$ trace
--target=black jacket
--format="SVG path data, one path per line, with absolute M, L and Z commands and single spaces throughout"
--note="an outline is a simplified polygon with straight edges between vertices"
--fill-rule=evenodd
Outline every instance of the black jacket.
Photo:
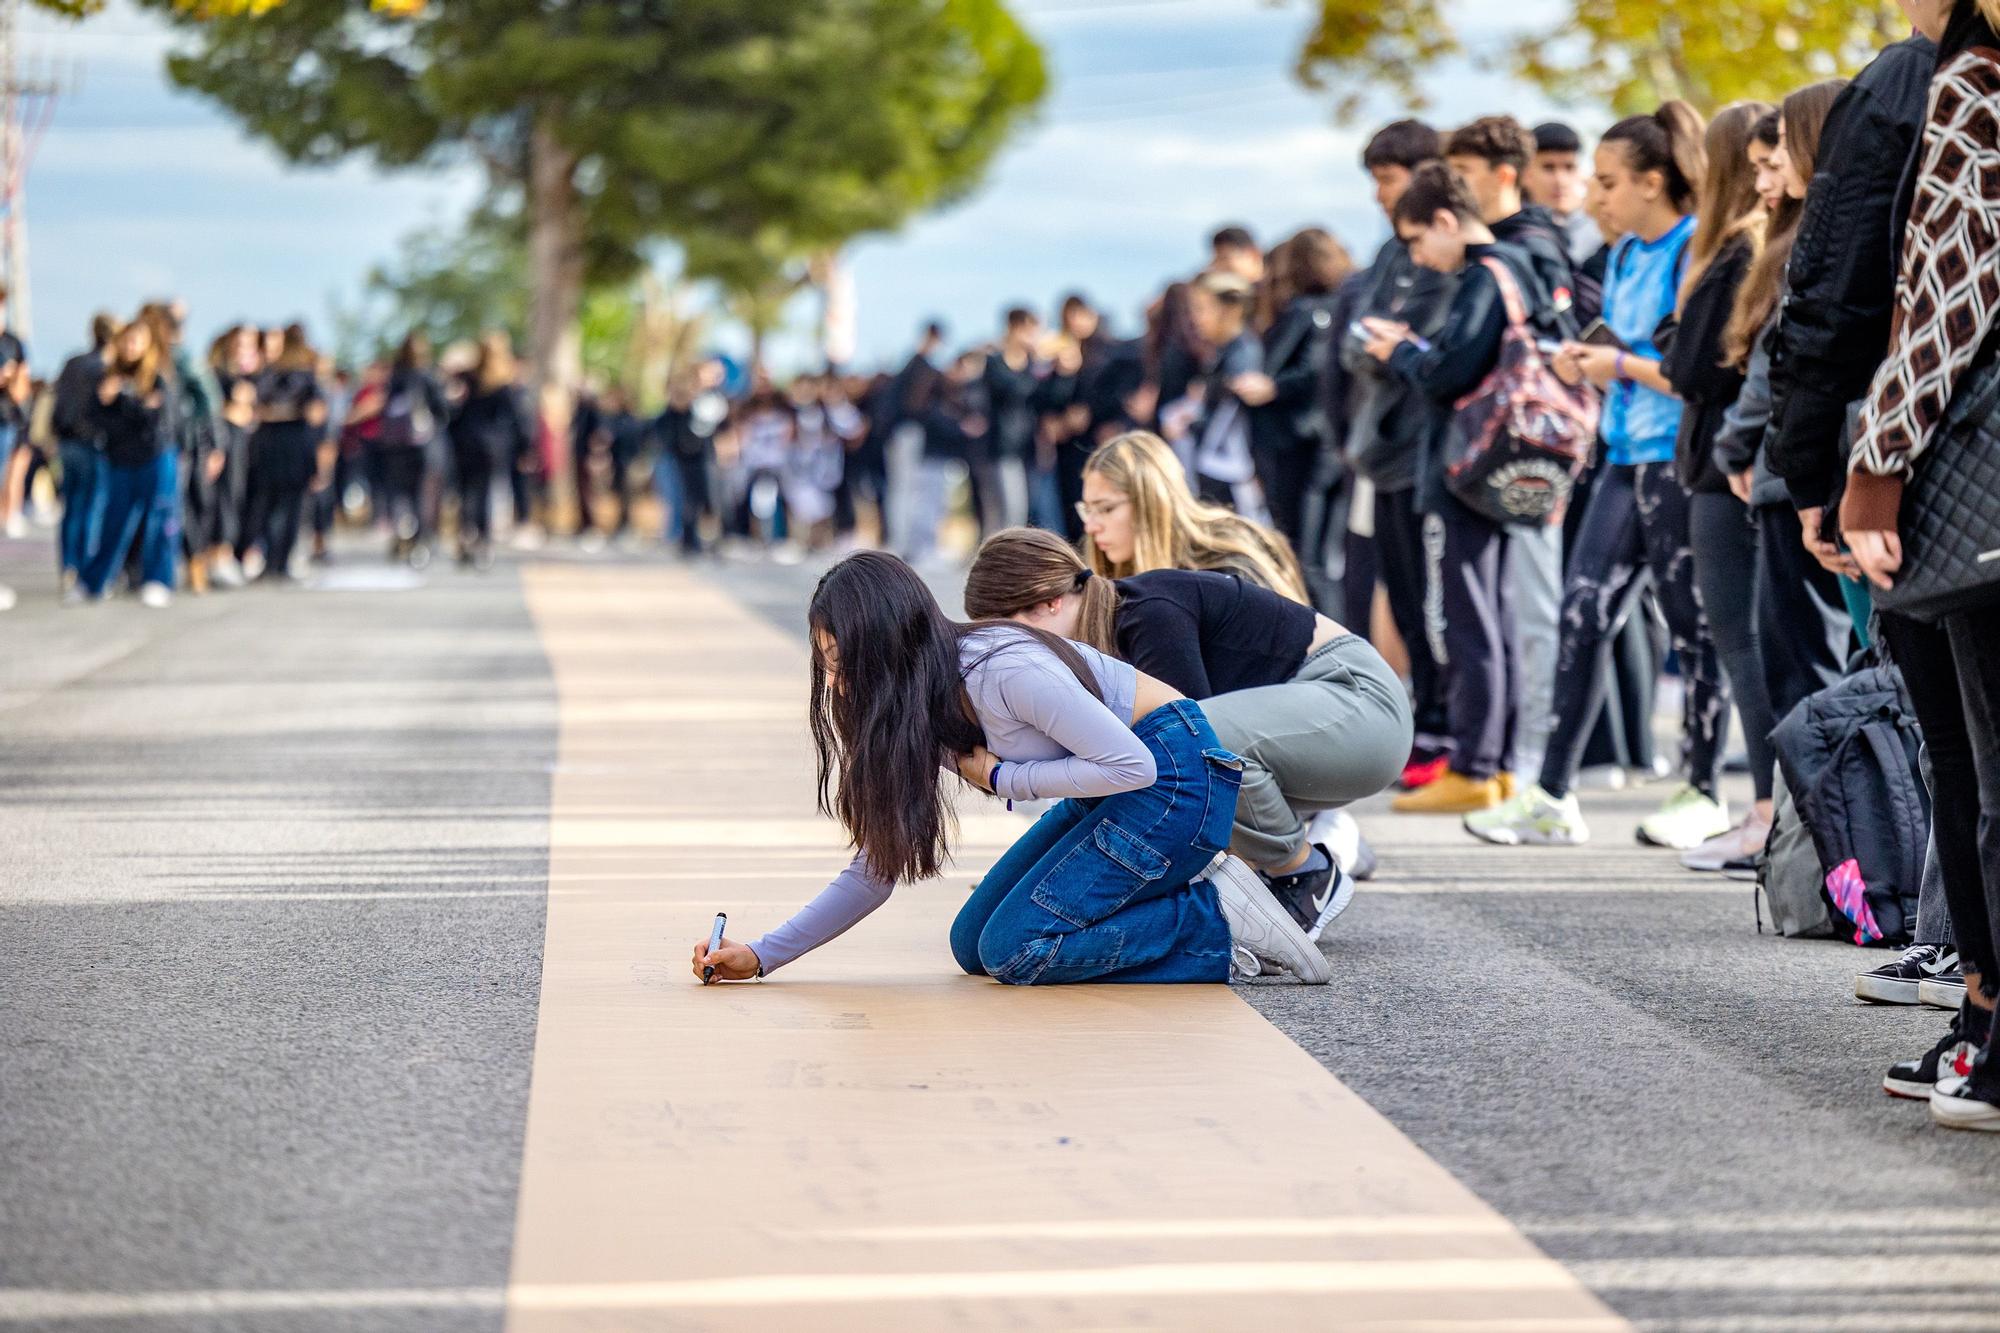
M 1262 338 L 1263 368 L 1274 384 L 1273 400 L 1250 410 L 1251 442 L 1254 449 L 1277 452 L 1316 451 L 1330 440 L 1331 432 L 1327 414 L 1328 376 L 1336 333 L 1336 295 L 1301 296 L 1288 303 Z
M 1583 310 L 1578 303 L 1578 283 L 1563 235 L 1553 215 L 1538 205 L 1529 205 L 1490 226 L 1495 239 L 1525 252 L 1543 289 L 1552 298 L 1551 326 L 1537 331 L 1551 337 L 1571 337 L 1598 315 L 1598 309 Z M 1601 284 L 1598 285 L 1599 302 L 1601 306 Z
M 140 395 L 125 387 L 107 404 L 96 397 L 93 385 L 92 412 L 96 435 L 102 440 L 107 463 L 114 468 L 128 469 L 146 466 L 158 458 L 166 442 L 164 405 L 171 394 L 171 387 L 163 377 L 148 394 Z
M 1826 121 L 1787 273 L 1787 291 L 1771 353 L 1772 418 L 1765 440 L 1765 456 L 1800 508 L 1827 506 L 1834 498 L 1845 472 L 1844 428 L 1849 404 L 1866 395 L 1889 340 L 1899 239 L 1892 224 L 1905 171 L 1921 133 L 1937 49 L 1928 39 L 1913 37 L 1886 47 L 1837 97 Z
M 1382 491 L 1406 490 L 1418 484 L 1426 443 L 1439 422 L 1431 402 L 1364 353 L 1361 343 L 1342 330 L 1341 361 L 1347 372 L 1348 452 L 1353 465 Z M 1382 247 L 1369 269 L 1370 285 L 1357 304 L 1352 318 L 1375 317 L 1406 322 L 1418 336 L 1429 338 L 1443 325 L 1459 280 L 1416 265 L 1402 242 L 1393 238 Z
M 101 349 L 72 356 L 63 366 L 53 388 L 54 398 L 51 424 L 59 440 L 101 447 L 102 439 L 94 408 L 99 384 L 104 374 L 104 358 Z
M 1531 327 L 1554 317 L 1551 299 L 1542 289 L 1528 254 L 1504 243 L 1467 246 L 1465 267 L 1460 274 L 1442 326 L 1423 348 L 1407 341 L 1393 352 L 1387 367 L 1430 404 L 1429 433 L 1424 440 L 1417 504 L 1428 513 L 1444 503 L 1442 479 L 1444 443 L 1452 422 L 1455 402 L 1479 386 L 1497 365 L 1509 318 L 1500 286 L 1483 261 L 1494 257 L 1504 262 L 1520 288 Z
M 523 391 L 511 384 L 483 390 L 469 374 L 464 379 L 464 394 L 450 421 L 451 441 L 456 452 L 480 454 L 502 469 L 508 469 L 534 450 L 536 443 L 532 422 Z
M 999 459 L 1023 459 L 1032 456 L 1042 382 L 1035 372 L 1032 359 L 1019 368 L 1010 365 L 1001 350 L 996 349 L 986 357 L 982 374 L 986 409 L 989 415 L 989 438 L 992 455 Z
M 1725 243 L 1689 293 L 1672 342 L 1662 362 L 1662 371 L 1683 403 L 1676 449 L 1676 472 L 1682 485 L 1695 492 L 1717 493 L 1728 491 L 1728 480 L 1716 463 L 1714 445 L 1725 415 L 1743 388 L 1744 376 L 1740 369 L 1723 366 L 1722 340 L 1733 311 L 1735 296 L 1753 259 L 1750 240 L 1740 234 Z

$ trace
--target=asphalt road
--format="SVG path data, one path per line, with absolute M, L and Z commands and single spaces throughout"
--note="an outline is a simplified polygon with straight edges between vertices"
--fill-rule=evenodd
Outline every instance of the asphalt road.
M 59 612 L 36 550 L 0 543 L 0 578 L 23 588 L 23 606 L 0 617 L 0 1329 L 497 1329 L 497 1307 L 48 1319 L 7 1316 L 7 1292 L 498 1287 L 506 1281 L 537 1000 L 555 715 L 547 667 L 506 564 L 485 579 L 441 570 L 409 590 L 387 590 L 365 559 L 341 571 L 349 590 L 237 593 L 151 613 L 129 603 Z M 1749 888 L 1688 875 L 1629 836 L 1659 791 L 1585 798 L 1599 841 L 1580 851 L 1484 849 L 1443 821 L 1362 812 L 1384 867 L 1327 940 L 1337 979 L 1326 989 L 1250 986 L 1246 1000 L 1643 1328 L 2000 1330 L 2000 1139 L 1935 1130 L 1921 1107 L 1879 1093 L 1880 1067 L 1929 1044 L 1944 1022 L 1936 1011 L 1863 1007 L 1850 999 L 1851 974 L 1881 955 L 1755 934 Z M 709 576 L 794 633 L 818 568 L 716 563 Z M 1300 1142 L 1298 1154 L 1340 1152 L 1341 1144 Z
M 440 577 L 413 591 L 247 591 L 149 612 L 132 601 L 57 611 L 47 576 L 12 543 L 0 577 L 23 589 L 23 605 L 0 619 L 0 1328 L 44 1325 L 7 1316 L 6 1288 L 88 1292 L 500 1286 L 507 1276 L 539 983 L 555 716 L 550 678 L 512 574 Z M 46 1323 L 59 1328 L 497 1330 L 498 1309 L 227 1316 L 213 1313 Z

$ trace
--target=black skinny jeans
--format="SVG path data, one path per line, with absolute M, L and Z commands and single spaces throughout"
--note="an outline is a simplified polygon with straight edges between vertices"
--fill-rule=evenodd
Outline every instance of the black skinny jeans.
M 1844 674 L 1851 641 L 1851 622 L 1836 578 L 1803 549 L 1799 516 L 1789 503 L 1758 507 L 1756 517 L 1760 530 L 1757 567 L 1759 636 L 1768 696 L 1774 718 L 1780 722 L 1805 698 L 1837 682 Z
M 1690 498 L 1690 527 L 1698 586 L 1705 615 L 1744 730 L 1756 800 L 1770 800 L 1774 783 L 1775 751 L 1770 738 L 1775 723 L 1759 645 L 1756 570 L 1758 535 L 1749 507 L 1730 492 L 1693 494 Z
M 2000 618 L 1991 607 L 1949 616 L 1938 626 L 1884 612 L 1880 617 L 1885 643 L 1902 674 L 1923 731 L 1931 767 L 1933 836 L 1942 872 L 1946 900 L 1964 972 L 1979 975 L 1985 994 L 1992 995 L 2000 978 L 2000 848 Z M 2000 1065 L 1989 1037 L 1988 1058 L 1975 1075 L 1984 1096 L 2000 1098 Z
M 1669 462 L 1601 467 L 1570 560 L 1563 610 L 1554 699 L 1556 719 L 1544 761 L 1540 785 L 1557 798 L 1568 793 L 1603 701 L 1610 664 L 1610 634 L 1648 569 L 1681 663 L 1685 682 L 1684 749 L 1691 784 L 1712 797 L 1719 781 L 1730 699 L 1696 588 L 1689 525 L 1689 497 Z

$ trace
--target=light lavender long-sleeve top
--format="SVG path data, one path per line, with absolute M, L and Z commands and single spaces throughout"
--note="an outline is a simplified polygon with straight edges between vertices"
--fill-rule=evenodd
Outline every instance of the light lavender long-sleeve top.
M 1081 644 L 1074 645 L 1096 677 L 1103 699 L 1093 696 L 1054 653 L 1025 633 L 998 628 L 970 634 L 961 644 L 961 668 L 966 689 L 990 749 L 1002 763 L 997 794 L 1010 799 L 1104 796 L 1148 787 L 1157 777 L 1152 753 L 1129 726 L 1137 685 L 1136 668 Z M 785 923 L 750 944 L 767 974 L 844 932 L 887 901 L 894 886 L 857 856 L 827 887 Z

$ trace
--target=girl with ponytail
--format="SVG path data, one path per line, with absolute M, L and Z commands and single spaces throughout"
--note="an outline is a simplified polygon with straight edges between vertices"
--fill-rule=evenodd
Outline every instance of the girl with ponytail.
M 1603 217 L 1622 237 L 1613 247 L 1604 283 L 1603 339 L 1566 343 L 1553 361 L 1556 372 L 1571 383 L 1587 380 L 1606 391 L 1600 429 L 1605 452 L 1570 555 L 1554 696 L 1555 721 L 1538 781 L 1495 809 L 1466 816 L 1467 831 L 1492 843 L 1578 844 L 1589 838 L 1572 786 L 1606 687 L 1610 632 L 1623 618 L 1648 569 L 1687 679 L 1685 721 L 1690 780 L 1640 825 L 1640 840 L 1685 851 L 1730 829 L 1730 820 L 1718 792 L 1730 700 L 1696 587 L 1689 535 L 1690 499 L 1674 467 L 1683 406 L 1662 369 L 1663 347 L 1656 337 L 1673 317 L 1688 269 L 1701 183 L 1708 171 L 1704 123 L 1689 105 L 1671 100 L 1650 115 L 1628 117 L 1608 129 L 1595 153 L 1594 172 Z
M 1396 675 L 1368 643 L 1322 614 L 1231 573 L 1159 569 L 1112 580 L 1096 575 L 1061 536 L 1039 529 L 1011 527 L 983 542 L 967 575 L 964 600 L 968 614 L 980 620 L 1009 620 L 1112 653 L 1198 702 L 1222 744 L 1244 761 L 1229 849 L 1259 872 L 1275 898 L 1313 940 L 1346 905 L 1363 854 L 1356 829 L 1339 846 L 1315 845 L 1304 821 L 1374 795 L 1393 782 L 1409 752 L 1413 728 L 1406 692 Z M 1336 821 L 1318 821 L 1325 836 Z

